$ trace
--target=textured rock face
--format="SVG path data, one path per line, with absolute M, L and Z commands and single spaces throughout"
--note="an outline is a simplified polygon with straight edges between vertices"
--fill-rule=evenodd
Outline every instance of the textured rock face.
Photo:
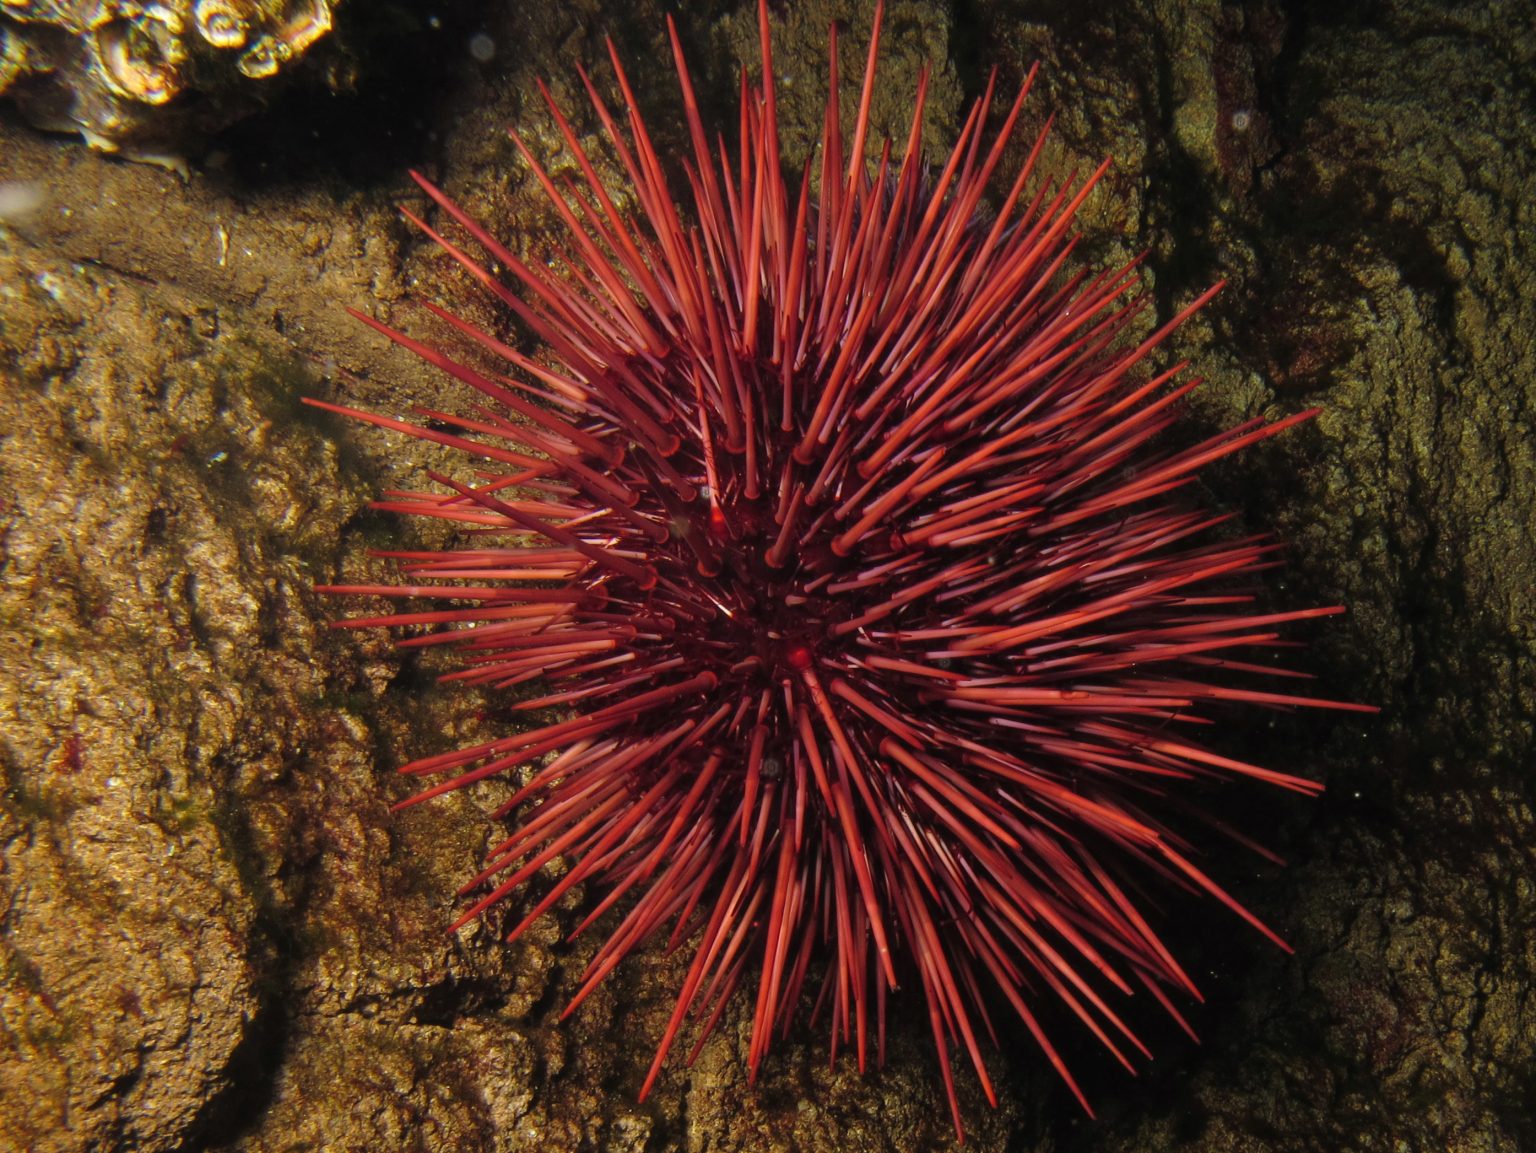
M 230 1091 L 270 1007 L 273 960 L 260 846 L 261 795 L 285 775 L 298 745 L 279 719 L 316 694 L 324 673 L 312 655 L 294 557 L 259 544 L 300 518 L 328 519 L 323 504 L 297 495 L 297 476 L 325 468 L 325 452 L 273 427 L 269 389 L 224 392 L 225 381 L 261 371 L 250 355 L 207 338 L 209 315 L 190 308 L 173 336 L 174 310 L 152 290 L 7 244 L 0 246 L 0 277 L 6 285 L 0 420 L 26 436 L 6 441 L 1 475 L 4 591 L 0 599 L 0 759 L 7 789 L 0 810 L 0 983 L 1 1149 L 172 1148 Z
M 751 1090 L 742 1081 L 747 1029 L 729 1021 L 690 1070 L 674 1069 L 644 1107 L 633 1100 L 679 975 L 674 960 L 649 955 L 573 1017 L 559 1021 L 587 946 L 564 943 L 574 907 L 510 952 L 485 928 L 447 939 L 453 890 L 482 847 L 487 795 L 393 817 L 393 763 L 483 733 L 473 706 L 435 692 L 430 668 L 398 665 L 381 638 L 327 635 L 315 581 L 383 575 L 366 554 L 386 541 L 362 502 L 438 463 L 427 453 L 301 420 L 295 396 L 327 390 L 379 411 L 400 411 L 442 387 L 340 314 L 345 303 L 412 330 L 423 319 L 399 304 L 407 286 L 458 309 L 469 295 L 393 222 L 411 164 L 540 252 L 539 194 L 499 130 L 512 122 L 550 158 L 555 133 L 528 95 L 536 75 L 577 96 L 574 61 L 606 76 L 600 29 L 616 35 L 658 133 L 677 99 L 658 9 L 590 2 L 498 6 L 488 65 L 460 39 L 421 44 L 458 61 L 442 104 L 421 106 L 436 144 L 420 151 L 383 132 L 326 138 L 321 148 L 402 178 L 376 185 L 324 175 L 241 183 L 245 160 L 187 183 L 144 165 L 117 165 L 0 116 L 0 269 L 0 1151 L 371 1149 L 729 1151 L 944 1149 L 948 1127 L 920 1021 L 895 1035 L 886 1072 L 862 1078 L 808 1035 L 791 1039 Z M 1375 725 L 1231 734 L 1328 781 L 1326 797 L 1275 818 L 1288 869 L 1242 890 L 1299 950 L 1288 960 L 1204 917 L 1188 929 L 1209 1006 L 1192 1014 L 1202 1047 L 1159 1038 L 1159 1061 L 1140 1079 L 1087 1071 L 1100 1120 L 1087 1124 L 1020 1044 L 1000 1114 L 967 1100 L 975 1150 L 1306 1151 L 1363 1148 L 1495 1153 L 1536 1147 L 1529 1096 L 1536 1079 L 1536 860 L 1530 765 L 1536 762 L 1536 539 L 1535 325 L 1536 161 L 1520 87 L 1536 59 L 1531 21 L 1499 21 L 1495 6 L 1391 2 L 1360 24 L 1342 6 L 1298 19 L 1277 3 L 975 3 L 967 28 L 947 28 L 943 5 L 889 4 L 891 57 L 951 56 L 947 83 L 973 91 L 989 66 L 1043 61 L 1039 111 L 1056 110 L 1061 171 L 1113 153 L 1130 220 L 1090 219 L 1089 248 L 1151 248 L 1150 269 L 1169 300 L 1224 274 L 1232 284 L 1191 339 L 1213 425 L 1281 401 L 1324 405 L 1314 427 L 1226 470 L 1214 499 L 1292 542 L 1280 601 L 1346 600 L 1352 614 L 1297 660 L 1328 688 L 1387 708 Z M 821 75 L 825 18 L 848 19 L 847 44 L 868 31 L 863 6 L 795 6 L 779 67 L 799 84 Z M 734 108 L 733 45 L 756 44 L 745 4 L 685 33 L 695 66 Z
M 0 96 L 9 95 L 33 124 L 49 130 L 81 134 L 93 147 L 139 159 L 173 161 L 185 145 L 248 112 L 259 98 L 256 81 L 268 80 L 295 62 L 331 30 L 337 0 L 172 0 L 150 3 L 143 0 L 0 0 Z

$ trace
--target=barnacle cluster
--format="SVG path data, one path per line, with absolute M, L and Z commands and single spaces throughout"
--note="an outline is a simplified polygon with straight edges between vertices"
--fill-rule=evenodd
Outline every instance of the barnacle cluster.
M 177 152 L 188 137 L 222 126 L 250 109 L 254 101 L 253 83 L 274 76 L 329 32 L 340 0 L 0 0 L 0 96 L 10 96 L 33 123 L 45 129 L 80 133 L 93 147 L 142 159 L 163 159 Z

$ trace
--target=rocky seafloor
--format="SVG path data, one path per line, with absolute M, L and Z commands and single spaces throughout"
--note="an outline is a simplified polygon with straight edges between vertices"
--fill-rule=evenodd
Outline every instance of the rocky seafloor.
M 339 608 L 311 591 L 402 531 L 365 501 L 435 459 L 429 447 L 346 428 L 299 405 L 310 394 L 394 412 L 445 389 L 442 380 L 344 315 L 346 305 L 410 325 L 410 292 L 489 317 L 394 210 L 421 199 L 405 175 L 414 166 L 533 251 L 555 223 L 502 129 L 510 124 L 552 154 L 557 136 L 533 84 L 541 76 L 577 111 L 577 62 L 602 75 L 613 35 L 663 142 L 685 138 L 657 4 L 481 5 L 347 4 L 336 19 L 362 22 L 353 91 L 296 85 L 256 117 L 215 136 L 180 139 L 190 176 L 107 158 L 0 114 L 0 1150 L 839 1150 L 942 1150 L 954 1140 L 922 1020 L 896 1019 L 886 1069 L 862 1077 L 809 1027 L 775 1050 L 756 1087 L 745 1084 L 746 1017 L 729 1017 L 690 1069 L 671 1065 L 649 1101 L 635 1101 L 681 967 L 654 948 L 560 1022 L 591 943 L 564 943 L 574 905 L 509 949 L 484 925 L 448 937 L 455 888 L 485 846 L 484 797 L 465 794 L 397 816 L 395 764 L 476 733 L 479 701 L 436 686 L 429 662 L 399 659 L 383 636 L 327 631 Z M 1134 1080 L 1075 1038 L 1064 1043 L 1100 1114 L 1087 1120 L 1027 1041 L 1005 1047 L 996 1112 L 961 1075 L 970 1147 L 982 1151 L 1509 1151 L 1536 1148 L 1536 818 L 1536 117 L 1528 110 L 1536 25 L 1529 5 L 1194 3 L 891 3 L 877 122 L 900 135 L 920 61 L 937 60 L 927 141 L 942 148 L 994 65 L 1007 83 L 1043 62 L 1023 134 L 1057 112 L 1053 166 L 1116 165 L 1085 215 L 1085 260 L 1110 261 L 1143 249 L 1159 315 L 1222 276 L 1230 286 L 1176 341 L 1210 381 L 1190 408 L 1191 430 L 1316 404 L 1322 417 L 1207 476 L 1205 499 L 1290 542 L 1276 603 L 1348 603 L 1292 662 L 1318 673 L 1318 692 L 1380 704 L 1376 719 L 1237 715 L 1221 746 L 1327 782 L 1316 803 L 1234 791 L 1231 820 L 1282 850 L 1290 866 L 1255 872 L 1241 855 L 1216 853 L 1212 866 L 1296 947 L 1286 956 L 1203 903 L 1169 899 L 1167 933 L 1207 996 L 1189 1009 L 1201 1046 L 1145 1016 L 1155 1060 Z M 867 6 L 818 2 L 775 8 L 786 127 L 795 164 L 814 136 L 828 21 L 862 52 Z M 752 5 L 717 0 L 677 14 L 695 70 L 730 128 L 738 63 L 756 52 Z

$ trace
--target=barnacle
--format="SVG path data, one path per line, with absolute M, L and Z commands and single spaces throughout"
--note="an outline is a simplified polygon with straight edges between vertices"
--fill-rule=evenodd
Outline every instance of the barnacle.
M 207 43 L 218 49 L 236 49 L 242 47 L 248 42 L 253 15 L 250 5 L 236 0 L 198 0 L 193 9 L 193 22 L 198 32 Z
M 157 14 L 138 20 L 119 19 L 103 24 L 96 29 L 90 43 L 101 78 L 111 91 L 121 97 L 153 105 L 165 104 L 183 87 L 180 66 L 186 55 L 181 43 Z
M 241 57 L 238 63 L 239 70 L 246 76 L 259 79 L 271 75 L 283 65 L 303 52 L 331 28 L 330 6 L 323 0 L 308 0 L 297 4 L 275 31 L 260 38 Z
M 332 29 L 337 0 L 0 0 L 0 96 L 10 96 L 37 127 L 80 133 L 91 146 L 141 159 L 162 159 L 201 135 L 233 121 L 258 104 L 260 91 L 249 82 L 271 78 L 292 64 Z M 195 102 L 178 99 L 194 90 L 204 98 Z
M 299 0 L 282 26 L 279 35 L 292 54 L 301 53 L 332 28 L 331 4 L 326 0 Z

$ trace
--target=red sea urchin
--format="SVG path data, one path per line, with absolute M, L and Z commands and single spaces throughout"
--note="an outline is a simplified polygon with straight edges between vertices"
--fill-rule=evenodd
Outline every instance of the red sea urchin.
M 921 985 L 958 1131 L 950 1049 L 962 1045 L 994 1102 L 977 1032 L 991 1032 L 987 988 L 1006 1000 L 1081 1099 L 1031 1007 L 1048 989 L 1122 1062 L 1142 1046 L 1104 996 L 1142 986 L 1177 1018 L 1167 990 L 1196 990 L 1126 891 L 1149 876 L 1213 896 L 1268 936 L 1275 936 L 1198 867 L 1159 814 L 1164 794 L 1189 778 L 1241 776 L 1312 794 L 1313 782 L 1225 757 L 1181 734 L 1213 702 L 1352 708 L 1240 684 L 1281 673 L 1231 654 L 1274 646 L 1279 625 L 1339 610 L 1258 611 L 1231 583 L 1270 566 L 1273 544 L 1211 536 L 1223 518 L 1170 500 L 1203 466 L 1308 418 L 1254 419 L 1192 447 L 1164 450 L 1155 441 L 1195 382 L 1142 366 L 1207 294 L 1139 341 L 1136 263 L 1094 275 L 1068 270 L 1074 214 L 1098 179 L 1033 184 L 1043 133 L 993 217 L 978 212 L 1030 85 L 1027 80 L 997 136 L 985 142 L 991 85 L 935 178 L 919 157 L 925 75 L 902 160 L 865 161 L 879 16 L 849 147 L 839 125 L 836 36 L 817 182 L 809 159 L 795 189 L 782 176 L 766 6 L 761 5 L 762 90 L 743 85 L 738 156 L 709 145 L 674 29 L 672 39 L 692 144 L 681 213 L 616 55 L 628 135 L 582 73 L 639 211 L 626 216 L 553 100 L 548 105 L 585 182 L 559 185 L 512 136 L 568 230 L 558 273 L 521 260 L 422 177 L 424 192 L 487 255 L 485 264 L 414 215 L 406 214 L 546 346 L 538 359 L 429 304 L 450 330 L 510 367 L 506 376 L 360 317 L 480 395 L 465 415 L 419 408 L 420 425 L 325 403 L 319 406 L 494 462 L 462 479 L 430 473 L 440 492 L 390 493 L 376 507 L 467 525 L 478 543 L 448 552 L 396 553 L 409 584 L 331 586 L 325 592 L 439 600 L 443 607 L 343 622 L 420 629 L 403 646 L 454 645 L 464 665 L 444 679 L 533 694 L 515 707 L 564 709 L 565 719 L 408 764 L 407 773 L 446 776 L 405 805 L 505 773 L 523 782 L 494 816 L 519 819 L 463 893 L 481 893 L 458 926 L 516 893 L 557 856 L 570 865 L 510 932 L 513 939 L 578 884 L 602 895 L 577 932 L 617 909 L 571 1008 L 659 929 L 694 952 L 642 1096 L 691 1014 L 701 1045 L 736 990 L 756 974 L 749 1068 L 787 1028 L 809 983 L 837 1047 L 852 1043 L 863 1068 L 871 1021 L 883 1047 L 887 993 L 906 975 Z

